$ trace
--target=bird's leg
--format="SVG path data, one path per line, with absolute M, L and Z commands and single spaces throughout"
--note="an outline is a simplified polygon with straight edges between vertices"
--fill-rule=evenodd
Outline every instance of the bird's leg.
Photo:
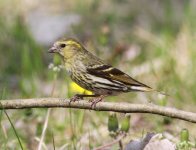
M 94 95 L 89 95 L 81 94 L 77 94 L 73 96 L 70 100 L 70 102 L 75 102 L 76 101 L 83 100 L 84 97 L 95 97 L 100 96 L 96 94 Z
M 70 100 L 70 102 L 75 102 L 76 101 L 83 100 L 83 99 L 82 95 L 78 94 L 74 95 Z
M 91 108 L 95 108 L 97 103 L 102 101 L 105 96 L 106 95 L 100 95 L 99 97 L 92 99 L 91 100 Z

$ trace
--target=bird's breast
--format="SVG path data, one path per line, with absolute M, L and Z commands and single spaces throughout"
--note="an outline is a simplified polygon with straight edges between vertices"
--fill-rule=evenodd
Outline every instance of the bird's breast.
M 72 67 L 70 63 L 66 62 L 65 62 L 64 66 L 65 64 L 65 68 L 69 75 L 73 74 L 72 73 Z

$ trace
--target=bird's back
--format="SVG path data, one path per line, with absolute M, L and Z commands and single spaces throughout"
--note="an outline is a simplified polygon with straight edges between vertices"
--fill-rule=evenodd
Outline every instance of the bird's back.
M 134 79 L 125 73 L 116 68 L 115 68 L 110 65 L 109 65 L 88 51 L 84 49 L 86 51 L 82 58 L 80 63 L 81 63 L 83 69 L 78 70 L 78 73 L 73 76 L 75 77 L 80 76 L 81 80 L 78 81 L 78 79 L 74 82 L 78 82 L 79 85 L 98 94 L 102 93 L 110 95 L 115 93 L 135 91 L 149 91 L 153 89 L 150 87 Z

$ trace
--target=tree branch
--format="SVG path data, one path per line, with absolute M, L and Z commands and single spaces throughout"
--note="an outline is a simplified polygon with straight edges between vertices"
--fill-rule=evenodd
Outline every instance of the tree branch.
M 188 121 L 194 123 L 196 123 L 196 113 L 188 112 L 181 110 L 176 109 L 174 108 L 158 106 L 150 103 L 148 104 L 134 104 L 126 103 L 120 102 L 122 103 L 106 102 L 99 102 L 96 106 L 96 108 L 92 108 L 90 103 L 87 101 L 83 100 L 75 102 L 70 103 L 68 99 L 52 98 L 36 98 L 32 99 L 25 99 L 5 100 L 0 100 L 0 109 L 14 109 L 35 108 L 46 108 L 55 107 L 72 108 L 85 109 L 99 111 L 111 111 L 125 113 L 145 113 L 156 114 L 164 116 L 166 116 L 183 120 Z

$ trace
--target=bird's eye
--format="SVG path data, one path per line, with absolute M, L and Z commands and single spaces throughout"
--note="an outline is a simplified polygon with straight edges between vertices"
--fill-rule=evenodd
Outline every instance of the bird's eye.
M 63 43 L 64 44 L 60 44 L 60 47 L 63 48 L 67 45 Z

